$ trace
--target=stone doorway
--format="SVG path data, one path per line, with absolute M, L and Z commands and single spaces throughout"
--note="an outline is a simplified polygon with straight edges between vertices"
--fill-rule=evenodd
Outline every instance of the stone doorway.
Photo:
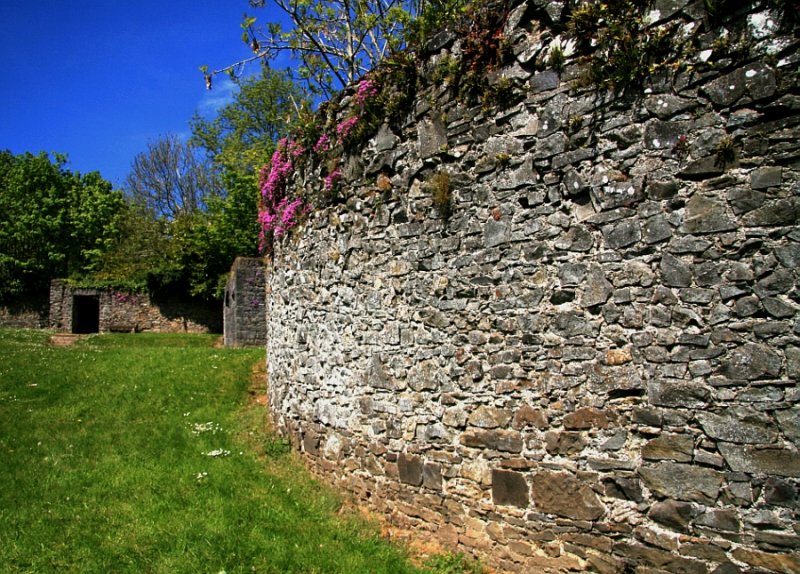
M 99 296 L 95 295 L 76 295 L 73 297 L 72 316 L 72 332 L 78 334 L 98 333 L 100 321 L 100 305 Z

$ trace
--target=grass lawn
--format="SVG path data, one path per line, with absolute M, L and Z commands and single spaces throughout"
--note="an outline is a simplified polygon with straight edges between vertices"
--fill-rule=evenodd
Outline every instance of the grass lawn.
M 254 365 L 263 360 L 263 349 L 214 349 L 214 336 L 137 334 L 90 336 L 67 348 L 48 345 L 48 331 L 0 330 L 0 573 L 152 573 L 365 573 L 460 572 L 473 567 L 464 560 L 438 557 L 427 566 L 414 567 L 403 550 L 379 538 L 377 527 L 342 509 L 342 498 L 309 477 L 296 457 L 265 429 L 264 409 L 247 400 Z

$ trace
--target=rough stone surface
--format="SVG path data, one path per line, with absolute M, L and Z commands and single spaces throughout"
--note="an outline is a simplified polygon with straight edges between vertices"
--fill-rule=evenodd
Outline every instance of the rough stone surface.
M 254 258 L 237 258 L 234 262 L 225 288 L 223 314 L 223 321 L 224 343 L 226 347 L 263 346 L 266 342 L 265 302 L 266 290 L 263 260 Z
M 457 92 L 428 80 L 437 63 L 465 51 L 463 39 L 440 34 L 423 68 L 417 98 L 407 117 L 338 160 L 354 169 L 341 181 L 344 203 L 314 209 L 293 236 L 278 242 L 268 268 L 268 355 L 270 410 L 276 426 L 302 448 L 312 469 L 395 521 L 487 557 L 500 571 L 671 574 L 798 571 L 792 557 L 798 549 L 800 317 L 800 152 L 797 39 L 775 28 L 746 38 L 767 15 L 761 3 L 741 3 L 720 22 L 708 16 L 703 2 L 657 0 L 646 18 L 660 31 L 693 38 L 688 69 L 651 78 L 646 93 L 625 100 L 579 85 L 583 68 L 570 58 L 560 74 L 545 68 L 549 41 L 565 28 L 550 21 L 569 11 L 567 3 L 517 0 L 511 5 L 509 62 L 497 62 L 491 79 L 510 78 L 515 97 L 496 106 L 460 100 Z M 444 169 L 451 175 L 451 206 L 447 219 L 432 205 L 430 178 Z M 314 165 L 292 183 L 321 198 L 320 166 Z M 723 137 L 734 142 L 734 162 L 719 161 Z M 721 53 L 719 37 L 727 37 L 729 52 Z
M 221 333 L 223 329 L 222 313 L 218 305 L 166 296 L 153 297 L 143 293 L 135 293 L 110 289 L 95 289 L 71 288 L 63 280 L 55 280 L 51 282 L 49 302 L 49 327 L 57 330 L 73 332 L 81 331 L 78 320 L 76 301 L 91 299 L 96 301 L 96 317 L 90 318 L 96 321 L 96 332 L 166 332 Z M 263 330 L 265 325 L 261 324 L 259 328 Z

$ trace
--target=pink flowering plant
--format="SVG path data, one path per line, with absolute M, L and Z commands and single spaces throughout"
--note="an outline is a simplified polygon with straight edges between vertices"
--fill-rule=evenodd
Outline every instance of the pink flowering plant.
M 289 185 L 295 170 L 294 162 L 300 158 L 304 152 L 301 146 L 285 138 L 280 140 L 269 164 L 263 168 L 260 174 L 261 203 L 258 217 L 261 228 L 259 240 L 260 251 L 268 251 L 272 244 L 272 240 L 283 236 L 300 222 L 300 218 L 310 210 L 310 206 L 301 197 L 289 198 Z
M 299 168 L 309 168 L 314 165 L 329 166 L 320 168 L 322 200 L 329 201 L 337 197 L 343 174 L 338 166 L 341 154 L 349 147 L 356 145 L 376 127 L 378 90 L 376 82 L 371 79 L 363 79 L 356 87 L 351 114 L 337 124 L 326 134 L 307 113 L 302 117 L 295 139 L 284 138 L 279 141 L 270 161 L 260 172 L 261 203 L 258 217 L 260 225 L 260 248 L 262 252 L 270 251 L 274 240 L 283 237 L 296 227 L 311 210 L 311 203 L 299 195 L 293 197 L 291 185 Z

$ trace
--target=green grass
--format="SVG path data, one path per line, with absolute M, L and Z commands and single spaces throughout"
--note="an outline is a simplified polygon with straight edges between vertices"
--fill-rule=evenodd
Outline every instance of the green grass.
M 267 573 L 409 573 L 430 571 L 413 565 L 402 550 L 379 537 L 377 527 L 344 510 L 342 497 L 310 478 L 295 455 L 265 429 L 264 409 L 248 399 L 253 366 L 263 359 L 263 350 L 213 348 L 214 337 L 146 334 L 90 336 L 67 348 L 48 346 L 48 332 L 0 329 L 0 571 L 7 573 Z M 432 564 L 433 571 L 452 571 Z

